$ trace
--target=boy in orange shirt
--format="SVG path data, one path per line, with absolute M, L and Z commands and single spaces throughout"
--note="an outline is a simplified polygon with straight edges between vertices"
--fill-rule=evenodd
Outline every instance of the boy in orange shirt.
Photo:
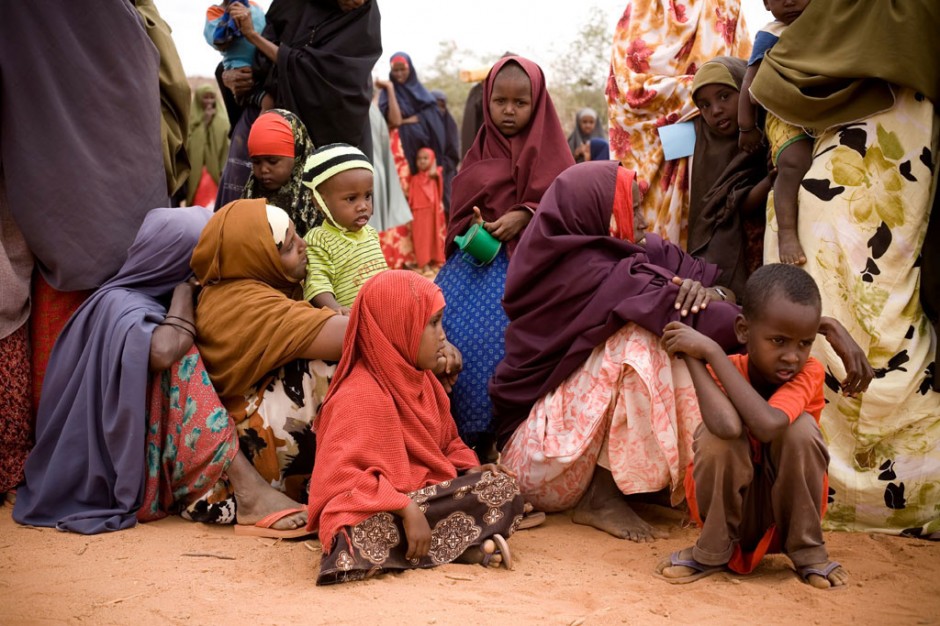
M 736 321 L 736 334 L 748 353 L 728 356 L 715 342 L 682 323 L 672 322 L 664 329 L 663 342 L 668 353 L 682 355 L 695 385 L 704 420 L 695 432 L 693 466 L 685 481 L 691 513 L 703 527 L 695 546 L 674 553 L 657 566 L 657 572 L 669 582 L 685 584 L 727 568 L 741 574 L 751 573 L 765 553 L 782 551 L 788 555 L 802 579 L 816 588 L 844 586 L 849 576 L 839 563 L 829 560 L 821 526 L 828 490 L 828 452 L 817 422 L 824 404 L 824 369 L 820 362 L 809 356 L 820 322 L 821 298 L 814 280 L 803 270 L 791 265 L 772 264 L 758 269 L 745 284 L 745 307 Z

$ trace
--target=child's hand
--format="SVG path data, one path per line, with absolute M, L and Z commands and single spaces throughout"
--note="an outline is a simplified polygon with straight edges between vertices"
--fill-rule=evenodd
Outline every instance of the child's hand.
M 410 560 L 424 558 L 429 552 L 431 541 L 431 530 L 425 515 L 415 503 L 411 502 L 407 507 L 398 512 L 402 518 L 403 525 L 408 543 L 406 558 Z
M 458 349 L 454 346 L 449 341 L 445 341 L 443 356 L 434 372 L 443 386 L 446 392 L 450 393 L 455 383 L 462 368 L 462 356 Z
M 351 307 L 341 306 L 336 309 L 336 310 L 339 315 L 346 316 L 350 316 L 351 312 Z
M 756 152 L 760 148 L 763 143 L 763 136 L 760 130 L 755 127 L 753 127 L 748 130 L 739 130 L 739 137 L 738 144 L 740 149 L 748 153 Z
M 509 241 L 513 239 L 522 231 L 532 218 L 532 213 L 527 209 L 510 211 L 493 222 L 483 224 L 484 228 L 497 239 L 503 242 Z
M 485 223 L 480 210 L 478 206 L 474 206 L 473 209 L 474 217 L 472 222 L 476 224 L 484 225 Z
M 680 287 L 675 303 L 675 309 L 680 310 L 680 316 L 684 317 L 690 312 L 694 314 L 706 308 L 709 301 L 714 299 L 711 294 L 712 293 L 699 282 L 691 279 L 683 279 L 675 275 L 672 279 L 672 283 Z
M 500 463 L 488 463 L 479 466 L 470 468 L 466 470 L 466 473 L 481 473 L 487 471 L 494 473 L 502 473 L 514 478 L 518 475 L 510 468 Z
M 229 6 L 229 13 L 231 18 L 235 21 L 246 40 L 250 34 L 254 34 L 255 32 L 249 8 L 241 3 L 236 3 Z
M 710 349 L 717 346 L 715 342 L 701 333 L 683 323 L 674 321 L 666 325 L 663 332 L 662 341 L 663 348 L 671 355 L 683 354 L 689 357 L 701 360 L 706 360 L 706 356 Z

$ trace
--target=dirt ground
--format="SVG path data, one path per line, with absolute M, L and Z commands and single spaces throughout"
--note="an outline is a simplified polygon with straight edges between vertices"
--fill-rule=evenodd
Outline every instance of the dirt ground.
M 234 536 L 230 527 L 208 526 L 173 518 L 108 535 L 86 536 L 18 526 L 11 518 L 11 506 L 0 507 L 0 624 L 319 624 L 670 624 L 940 624 L 940 544 L 880 535 L 832 533 L 826 536 L 831 556 L 845 565 L 853 578 L 848 589 L 818 591 L 800 582 L 783 556 L 769 557 L 750 578 L 721 573 L 689 585 L 669 585 L 650 574 L 659 558 L 694 541 L 696 530 L 683 527 L 680 513 L 650 506 L 641 510 L 646 518 L 670 529 L 670 538 L 651 544 L 634 544 L 573 523 L 567 514 L 550 515 L 544 526 L 515 534 L 510 541 L 515 568 L 512 572 L 469 565 L 451 565 L 330 587 L 314 587 L 320 552 L 318 541 L 278 541 Z

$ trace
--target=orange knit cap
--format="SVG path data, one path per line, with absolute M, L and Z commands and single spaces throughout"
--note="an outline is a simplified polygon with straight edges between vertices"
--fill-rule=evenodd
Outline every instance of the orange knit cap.
M 251 128 L 247 144 L 249 156 L 277 156 L 295 158 L 295 142 L 290 123 L 284 117 L 272 112 L 268 112 L 258 117 Z

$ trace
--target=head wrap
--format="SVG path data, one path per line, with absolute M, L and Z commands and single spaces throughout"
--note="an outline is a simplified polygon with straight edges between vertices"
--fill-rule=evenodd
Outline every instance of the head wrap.
M 262 187 L 253 174 L 248 178 L 243 195 L 245 199 L 262 198 L 269 204 L 279 207 L 286 211 L 295 225 L 298 235 L 302 236 L 310 229 L 320 224 L 323 218 L 314 206 L 311 195 L 302 184 L 303 168 L 307 158 L 313 151 L 313 145 L 308 137 L 306 129 L 298 117 L 291 112 L 283 109 L 271 109 L 265 115 L 281 116 L 290 126 L 294 144 L 293 152 L 294 162 L 289 182 L 276 191 L 268 191 Z
M 390 66 L 396 63 L 403 63 L 409 70 L 411 66 L 410 57 L 403 53 L 396 53 L 390 60 Z
M 353 305 L 339 365 L 316 421 L 317 459 L 310 482 L 309 527 L 317 528 L 325 553 L 331 551 L 334 535 L 344 527 L 357 524 L 375 513 L 402 508 L 411 502 L 409 492 L 456 477 L 457 471 L 478 465 L 477 455 L 460 440 L 445 390 L 431 371 L 417 369 L 416 364 L 422 334 L 430 318 L 444 306 L 441 290 L 430 281 L 411 271 L 389 270 L 366 281 Z
M 694 100 L 696 91 L 704 86 L 712 84 L 718 84 L 728 86 L 736 91 L 740 91 L 740 81 L 736 81 L 732 75 L 728 67 L 723 63 L 712 60 L 701 66 L 696 73 L 692 85 L 692 95 Z
M 485 221 L 493 221 L 512 210 L 524 208 L 535 210 L 546 190 L 558 174 L 575 162 L 566 147 L 565 138 L 555 109 L 545 84 L 544 74 L 537 64 L 522 57 L 512 56 L 503 58 L 493 66 L 484 84 L 484 124 L 466 155 L 459 173 L 454 180 L 450 220 L 447 235 L 446 251 L 450 255 L 457 249 L 453 239 L 467 230 L 474 219 L 473 206 L 479 206 Z M 532 93 L 532 112 L 528 125 L 514 136 L 508 138 L 502 134 L 490 115 L 488 104 L 497 75 L 509 63 L 520 66 L 530 80 Z M 507 243 L 507 251 L 511 254 L 520 239 L 516 238 Z
M 315 308 L 307 302 L 293 298 L 299 291 L 298 281 L 285 273 L 269 226 L 265 201 L 258 199 L 233 201 L 215 213 L 206 226 L 192 255 L 191 266 L 203 287 L 198 301 L 196 320 L 198 346 L 216 390 L 230 412 L 243 409 L 245 393 L 269 372 L 304 355 L 333 311 Z
M 286 238 L 286 234 L 290 225 L 290 219 L 286 212 L 278 207 L 270 205 L 266 205 L 266 215 L 276 247 L 280 250 Z
M 319 186 L 337 174 L 352 169 L 365 169 L 374 174 L 374 168 L 366 156 L 358 148 L 345 144 L 337 143 L 321 147 L 314 151 L 306 161 L 303 174 L 303 184 L 312 192 L 317 206 L 329 222 L 343 234 L 357 240 L 361 234 L 366 235 L 365 228 L 353 234 L 337 223 L 333 217 L 328 206 L 318 191 Z
M 294 158 L 296 154 L 296 148 L 291 124 L 281 115 L 276 112 L 270 111 L 258 117 L 252 125 L 247 142 L 249 156 L 276 156 Z
M 621 209 L 627 206 L 628 189 L 632 189 L 633 172 L 621 173 L 617 161 L 593 161 L 573 166 L 560 174 L 544 196 L 517 249 L 508 269 L 503 307 L 510 321 L 506 334 L 506 354 L 488 385 L 494 406 L 494 427 L 501 446 L 505 443 L 539 398 L 559 385 L 586 360 L 593 350 L 630 321 L 660 336 L 667 322 L 680 319 L 674 305 L 679 287 L 670 281 L 674 275 L 712 285 L 719 272 L 717 267 L 689 256 L 676 246 L 648 233 L 645 247 L 610 235 L 611 218 L 618 194 L 622 196 Z M 727 349 L 738 346 L 733 328 L 739 307 L 725 302 L 710 302 L 708 308 L 685 321 Z M 563 327 L 556 323 L 557 319 L 569 320 Z

